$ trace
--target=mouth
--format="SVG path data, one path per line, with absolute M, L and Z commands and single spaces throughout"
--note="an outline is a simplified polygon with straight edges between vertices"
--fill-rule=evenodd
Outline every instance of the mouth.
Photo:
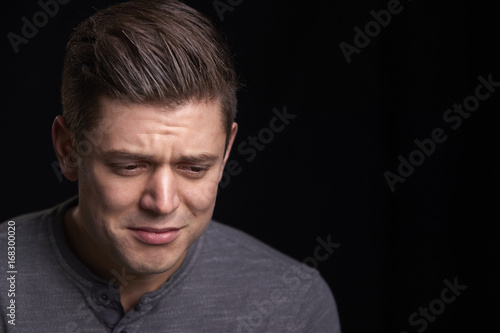
M 154 245 L 162 245 L 170 243 L 174 241 L 178 236 L 182 228 L 164 228 L 160 229 L 152 228 L 129 228 L 133 235 L 140 241 L 147 244 Z

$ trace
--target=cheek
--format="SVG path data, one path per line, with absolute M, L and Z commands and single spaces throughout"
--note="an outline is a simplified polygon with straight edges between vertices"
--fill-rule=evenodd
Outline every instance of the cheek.
M 192 183 L 183 183 L 179 192 L 182 198 L 181 199 L 191 211 L 195 214 L 211 213 L 215 204 L 215 200 L 217 195 L 218 181 L 218 174 L 214 173 L 211 177 L 203 180 L 193 185 Z

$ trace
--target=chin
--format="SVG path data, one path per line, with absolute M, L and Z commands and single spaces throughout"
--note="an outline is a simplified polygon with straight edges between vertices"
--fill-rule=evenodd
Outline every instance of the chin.
M 178 254 L 176 250 L 174 253 L 170 253 L 162 255 L 157 255 L 149 254 L 145 251 L 138 259 L 137 257 L 132 259 L 128 258 L 129 259 L 125 258 L 124 263 L 124 267 L 129 271 L 135 274 L 141 275 L 165 273 L 175 267 L 178 262 L 184 257 L 185 251 Z

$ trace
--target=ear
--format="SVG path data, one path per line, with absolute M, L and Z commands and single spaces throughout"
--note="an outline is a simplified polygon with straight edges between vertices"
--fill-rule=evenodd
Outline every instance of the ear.
M 80 159 L 73 148 L 73 143 L 68 129 L 63 116 L 60 115 L 55 118 L 52 128 L 52 138 L 54 149 L 63 173 L 68 180 L 75 181 L 78 179 L 78 166 Z
M 224 169 L 229 157 L 232 146 L 238 130 L 238 124 L 234 121 L 231 128 L 231 132 L 229 138 L 227 147 L 224 156 L 224 158 L 219 178 L 219 182 L 221 181 Z

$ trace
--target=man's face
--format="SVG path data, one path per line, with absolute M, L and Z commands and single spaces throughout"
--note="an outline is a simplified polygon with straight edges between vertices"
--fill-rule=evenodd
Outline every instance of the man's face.
M 216 199 L 218 185 L 236 129 L 234 124 L 230 144 L 225 156 L 226 134 L 223 129 L 219 102 L 188 103 L 175 110 L 168 110 L 163 107 L 121 103 L 115 100 L 103 98 L 101 104 L 102 120 L 93 131 L 103 136 L 101 141 L 85 159 L 78 175 L 79 185 L 79 212 L 84 228 L 102 253 L 129 271 L 139 274 L 148 274 L 164 272 L 171 268 L 182 259 L 190 245 L 201 236 L 211 219 Z

